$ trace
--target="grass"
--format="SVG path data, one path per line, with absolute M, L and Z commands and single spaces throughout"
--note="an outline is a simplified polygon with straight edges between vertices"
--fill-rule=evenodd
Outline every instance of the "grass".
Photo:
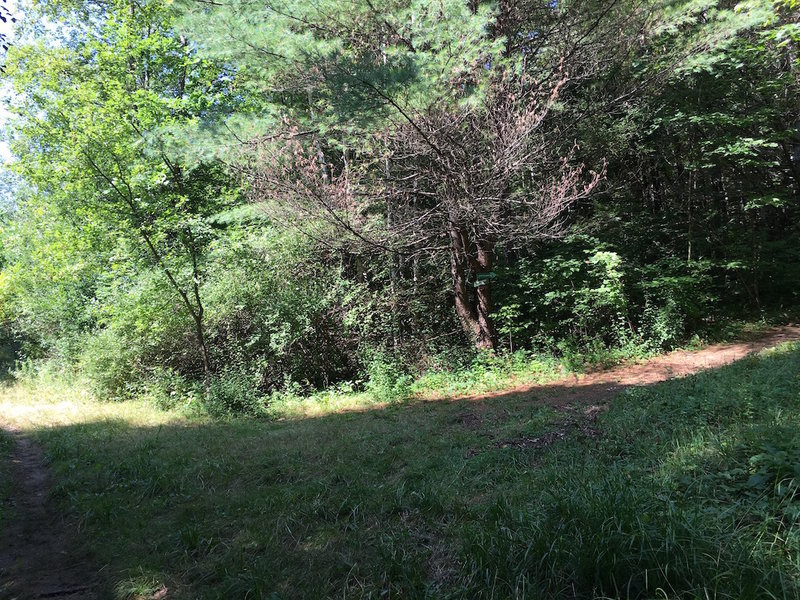
M 12 441 L 9 436 L 0 431 L 0 532 L 2 532 L 6 520 L 10 518 L 10 506 L 9 502 L 10 496 L 12 490 L 13 476 L 11 461 Z
M 464 369 L 432 369 L 415 380 L 409 389 L 412 396 L 431 396 L 444 397 L 452 395 L 469 395 L 484 392 L 491 392 L 508 388 L 515 385 L 519 386 L 549 382 L 564 376 L 565 370 L 561 363 L 550 355 L 538 355 L 520 351 L 511 354 L 499 355 L 481 353 Z
M 171 598 L 800 598 L 800 428 L 800 345 L 794 344 L 691 378 L 624 392 L 595 423 L 580 411 L 554 410 L 524 395 L 500 395 L 484 401 L 419 401 L 371 404 L 365 399 L 289 407 L 278 421 L 239 419 L 218 420 L 157 409 L 147 402 L 99 403 L 72 387 L 12 385 L 3 391 L 0 412 L 33 434 L 46 450 L 56 481 L 55 495 L 76 518 L 99 563 L 107 565 L 110 598 L 145 598 L 166 586 Z
M 656 354 L 631 345 L 624 348 L 598 348 L 592 353 L 574 351 L 558 358 L 550 354 L 517 351 L 513 353 L 497 353 L 479 352 L 467 364 L 445 359 L 431 365 L 421 374 L 412 375 L 401 365 L 386 359 L 373 363 L 364 392 L 355 391 L 359 386 L 345 384 L 306 396 L 290 393 L 276 394 L 269 398 L 269 406 L 263 411 L 257 411 L 274 418 L 288 416 L 327 414 L 333 410 L 364 409 L 381 402 L 385 403 L 414 399 L 438 399 L 477 395 L 556 381 L 568 375 L 610 367 L 629 361 L 639 360 Z
M 369 370 L 366 394 L 353 394 L 353 385 L 346 385 L 314 394 L 307 401 L 291 394 L 280 396 L 274 404 L 279 414 L 289 406 L 295 409 L 301 406 L 313 410 L 319 406 L 341 405 L 354 402 L 361 406 L 372 403 L 377 399 L 387 401 L 412 398 L 439 398 L 473 395 L 550 382 L 561 379 L 567 374 L 584 373 L 650 358 L 663 353 L 668 349 L 652 347 L 645 339 L 634 337 L 613 347 L 599 340 L 582 346 L 572 343 L 560 343 L 555 357 L 554 352 L 533 352 L 522 350 L 511 353 L 478 353 L 467 363 L 445 356 L 429 365 L 420 373 L 412 374 L 406 369 L 383 356 Z M 760 338 L 771 326 L 789 321 L 787 314 L 779 314 L 756 321 L 725 319 L 701 335 L 697 334 L 686 340 L 680 349 L 698 350 L 712 343 L 743 341 Z
M 499 355 L 481 353 L 466 365 L 459 367 L 437 365 L 415 379 L 401 366 L 387 360 L 376 364 L 366 385 L 347 382 L 306 395 L 290 390 L 266 396 L 253 394 L 247 403 L 231 401 L 229 396 L 235 396 L 238 390 L 224 398 L 218 398 L 212 393 L 211 401 L 204 401 L 199 391 L 169 396 L 180 398 L 178 402 L 153 398 L 162 407 L 176 408 L 189 415 L 233 416 L 243 410 L 251 415 L 277 420 L 317 417 L 334 413 L 373 410 L 400 402 L 450 398 L 505 390 L 515 387 L 546 383 L 562 379 L 568 373 L 574 372 L 552 356 L 538 355 L 525 352 L 518 352 L 511 354 Z M 237 410 L 229 410 L 233 404 Z

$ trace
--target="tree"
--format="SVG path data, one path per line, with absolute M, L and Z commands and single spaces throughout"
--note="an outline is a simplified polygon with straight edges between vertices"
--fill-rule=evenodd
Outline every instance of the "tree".
M 643 281 L 642 302 L 654 303 L 653 294 L 667 294 L 692 315 L 693 327 L 709 315 L 711 299 L 720 307 L 735 305 L 760 311 L 769 305 L 792 305 L 799 274 L 790 240 L 797 224 L 798 198 L 797 159 L 792 152 L 800 145 L 796 46 L 800 37 L 797 3 L 762 1 L 747 3 L 717 2 L 708 7 L 678 2 L 658 14 L 653 42 L 644 48 L 637 60 L 644 66 L 631 77 L 644 79 L 657 69 L 668 76 L 657 86 L 644 89 L 624 111 L 585 125 L 582 134 L 589 152 L 609 157 L 609 172 L 617 185 L 587 218 L 588 230 L 613 241 L 638 268 L 637 279 Z
M 89 3 L 43 5 L 44 11 L 82 33 L 50 45 L 35 43 L 15 47 L 10 55 L 9 75 L 17 93 L 13 148 L 17 158 L 14 165 L 21 177 L 60 214 L 79 218 L 83 232 L 104 228 L 111 244 L 114 238 L 139 240 L 133 247 L 163 274 L 193 324 L 201 370 L 208 384 L 212 368 L 211 357 L 204 329 L 204 306 L 200 288 L 203 276 L 202 251 L 215 234 L 205 219 L 230 204 L 234 193 L 228 186 L 228 179 L 217 167 L 183 161 L 170 146 L 170 131 L 178 124 L 185 123 L 213 107 L 217 82 L 207 64 L 193 60 L 186 40 L 171 31 L 171 14 L 159 3 L 118 2 L 100 5 Z
M 305 2 L 298 0 L 253 7 L 252 3 L 191 4 L 188 24 L 210 57 L 236 65 L 241 89 L 260 91 L 249 129 L 237 123 L 245 151 L 241 157 L 256 199 L 294 207 L 296 213 L 330 221 L 359 241 L 407 258 L 423 253 L 449 257 L 454 303 L 458 318 L 480 348 L 494 348 L 496 339 L 491 313 L 491 272 L 496 251 L 561 233 L 566 209 L 595 188 L 602 176 L 573 161 L 577 145 L 564 128 L 550 123 L 561 89 L 588 77 L 598 59 L 595 44 L 614 13 L 615 2 L 574 2 L 564 7 L 534 2 L 519 6 L 447 1 L 433 6 L 426 2 L 367 2 L 343 13 L 337 2 Z
M 0 27 L 0 48 L 4 53 L 8 51 L 10 40 L 10 27 L 17 22 L 16 18 L 9 9 L 7 0 L 2 0 L 2 4 L 0 4 L 0 21 L 4 25 Z M 4 68 L 0 64 L 0 72 L 4 72 Z

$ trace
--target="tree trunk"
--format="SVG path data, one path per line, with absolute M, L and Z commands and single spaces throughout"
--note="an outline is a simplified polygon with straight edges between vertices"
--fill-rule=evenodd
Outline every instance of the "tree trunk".
M 479 331 L 476 342 L 478 348 L 483 349 L 494 350 L 496 346 L 496 333 L 491 314 L 492 307 L 491 300 L 492 284 L 490 279 L 481 282 L 476 288 L 476 308 Z M 491 273 L 493 264 L 493 245 L 489 242 L 477 242 L 477 266 L 476 273 Z
M 492 245 L 488 243 L 476 243 L 476 256 L 471 256 L 471 250 L 467 235 L 463 228 L 451 222 L 448 228 L 450 244 L 451 271 L 456 312 L 464 330 L 474 339 L 477 348 L 491 350 L 496 347 L 496 336 L 491 314 L 491 283 L 487 280 L 475 288 L 474 294 L 470 294 L 468 276 L 470 267 L 474 273 L 487 273 L 491 271 L 492 263 Z
M 195 324 L 195 331 L 198 343 L 200 348 L 203 366 L 205 392 L 206 396 L 210 396 L 211 374 L 211 363 L 208 349 L 204 333 L 203 318 L 202 312 L 198 314 L 193 312 L 192 314 Z
M 469 298 L 467 276 L 468 263 L 459 228 L 454 224 L 450 222 L 448 232 L 450 239 L 450 248 L 451 270 L 455 306 L 457 315 L 465 331 L 472 335 L 476 335 L 480 332 L 477 328 L 477 314 Z

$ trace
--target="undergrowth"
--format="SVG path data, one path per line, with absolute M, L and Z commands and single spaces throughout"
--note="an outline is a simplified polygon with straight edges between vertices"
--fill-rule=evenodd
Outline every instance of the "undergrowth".
M 563 340 L 547 351 L 518 350 L 513 352 L 444 352 L 427 356 L 422 364 L 409 364 L 403 356 L 384 351 L 370 351 L 362 358 L 365 365 L 361 379 L 340 381 L 321 389 L 286 378 L 283 385 L 265 392 L 258 376 L 229 364 L 212 377 L 207 391 L 201 381 L 188 377 L 169 367 L 152 368 L 137 384 L 109 397 L 97 384 L 93 374 L 68 363 L 51 360 L 21 362 L 13 372 L 15 380 L 30 386 L 44 386 L 53 389 L 65 384 L 102 399 L 116 400 L 145 399 L 160 409 L 177 410 L 188 416 L 206 415 L 214 418 L 257 417 L 275 419 L 317 414 L 333 410 L 362 409 L 375 404 L 406 401 L 410 399 L 464 396 L 498 391 L 515 387 L 553 382 L 567 375 L 609 368 L 630 361 L 644 360 L 662 352 L 648 341 L 631 336 L 618 343 L 609 345 L 599 339 L 579 343 L 569 338 Z M 724 341 L 759 336 L 768 326 L 768 322 L 727 321 L 704 338 L 697 334 L 683 344 L 686 349 L 698 349 L 710 341 Z
M 374 353 L 367 366 L 364 380 L 340 382 L 322 390 L 309 391 L 302 386 L 291 382 L 269 393 L 258 392 L 256 383 L 243 374 L 228 371 L 213 379 L 208 395 L 204 394 L 201 384 L 192 382 L 173 372 L 159 370 L 137 396 L 150 398 L 160 408 L 181 408 L 190 414 L 205 413 L 216 418 L 223 417 L 248 416 L 279 418 L 327 412 L 334 409 L 363 408 L 377 403 L 400 402 L 415 398 L 451 397 L 493 392 L 513 387 L 553 382 L 570 373 L 579 373 L 613 366 L 627 361 L 647 358 L 655 353 L 634 345 L 612 349 L 598 345 L 587 350 L 567 349 L 558 358 L 552 354 L 517 351 L 510 353 L 479 352 L 467 360 L 454 361 L 450 357 L 432 358 L 421 374 L 402 360 L 383 353 Z

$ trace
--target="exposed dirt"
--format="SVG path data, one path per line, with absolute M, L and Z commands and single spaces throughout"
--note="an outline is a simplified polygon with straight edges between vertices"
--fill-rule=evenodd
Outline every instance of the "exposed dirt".
M 457 400 L 489 401 L 513 397 L 522 397 L 537 401 L 544 405 L 559 407 L 595 405 L 599 411 L 607 401 L 625 388 L 650 385 L 670 379 L 680 378 L 708 369 L 721 367 L 760 351 L 788 341 L 800 340 L 800 326 L 788 325 L 771 329 L 749 341 L 712 345 L 697 351 L 677 351 L 640 362 L 627 364 L 603 371 L 571 376 L 548 384 L 523 386 L 505 390 L 462 397 Z
M 41 449 L 25 435 L 7 426 L 0 421 L 3 431 L 14 439 L 14 450 L 11 458 L 14 478 L 12 495 L 9 502 L 10 522 L 5 522 L 0 534 L 0 599 L 7 600 L 51 599 L 56 600 L 91 600 L 99 598 L 98 578 L 84 552 L 74 543 L 78 531 L 74 524 L 64 518 L 50 497 L 50 478 Z
M 650 385 L 671 379 L 681 378 L 704 370 L 723 366 L 784 342 L 800 340 L 800 326 L 789 325 L 769 330 L 749 341 L 712 345 L 697 351 L 678 351 L 641 362 L 628 364 L 608 370 L 570 377 L 549 384 L 525 386 L 497 392 L 465 397 L 457 400 L 475 401 L 475 413 L 460 414 L 460 421 L 467 429 L 476 430 L 476 423 L 482 423 L 481 408 L 487 409 L 489 404 L 496 406 L 504 400 L 514 399 L 552 407 L 564 412 L 567 418 L 553 430 L 536 437 L 521 437 L 494 442 L 488 449 L 508 448 L 529 449 L 544 449 L 564 439 L 569 431 L 577 431 L 579 435 L 589 438 L 597 437 L 599 433 L 595 426 L 596 418 L 609 407 L 609 401 L 625 388 Z M 477 455 L 481 449 L 472 449 L 467 457 Z

